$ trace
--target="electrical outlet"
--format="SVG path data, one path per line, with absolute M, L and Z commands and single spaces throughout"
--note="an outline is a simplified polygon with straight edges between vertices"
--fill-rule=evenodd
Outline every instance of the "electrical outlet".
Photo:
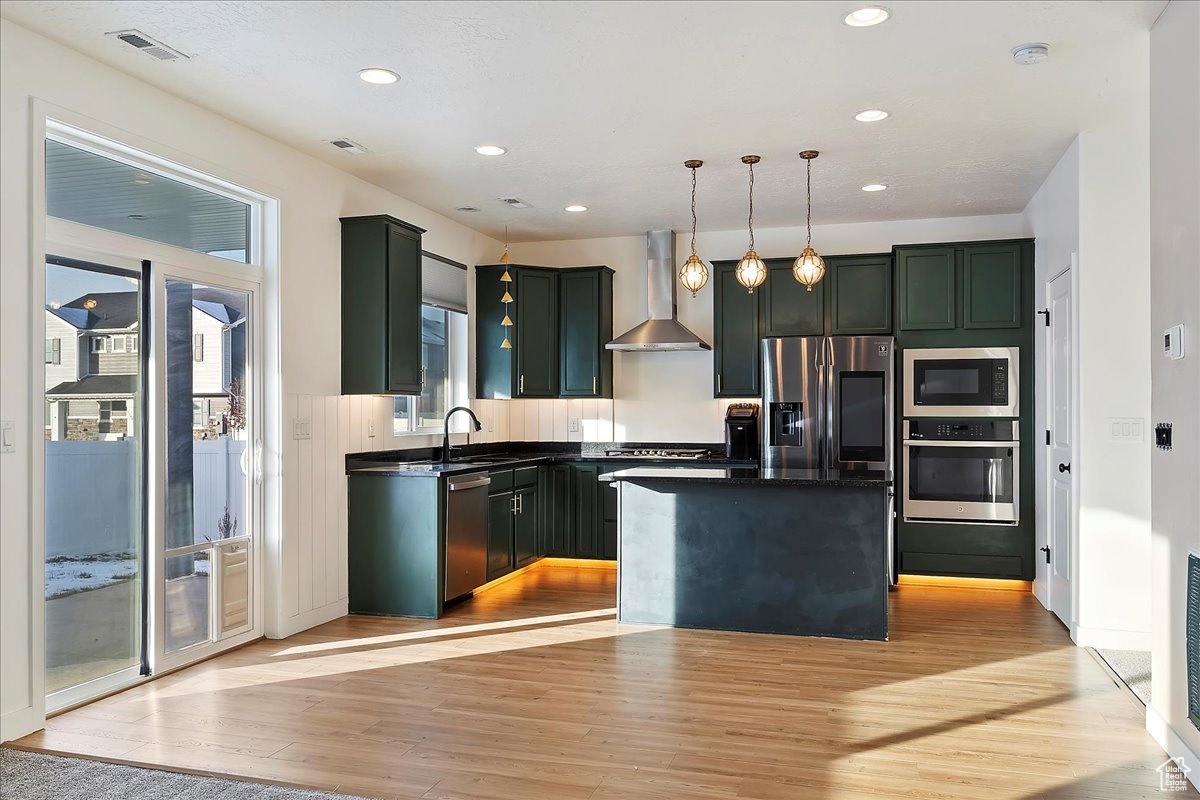
M 569 421 L 569 432 L 574 433 L 578 433 L 580 430 L 580 419 L 575 417 L 571 417 Z
M 376 435 L 376 427 L 374 419 L 368 419 L 368 437 L 373 439 Z
M 311 420 L 307 418 L 295 418 L 293 421 L 293 438 L 296 440 L 307 440 L 311 439 Z
M 494 420 L 493 416 L 489 414 L 486 418 L 486 429 L 488 433 L 494 432 Z

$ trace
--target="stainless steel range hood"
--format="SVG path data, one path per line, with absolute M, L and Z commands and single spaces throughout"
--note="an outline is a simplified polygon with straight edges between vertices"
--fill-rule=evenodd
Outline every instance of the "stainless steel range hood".
M 675 269 L 676 257 L 673 231 L 647 232 L 647 283 L 649 319 L 606 344 L 607 349 L 623 351 L 688 351 L 711 350 L 711 346 L 679 322 L 676 317 L 676 290 Z

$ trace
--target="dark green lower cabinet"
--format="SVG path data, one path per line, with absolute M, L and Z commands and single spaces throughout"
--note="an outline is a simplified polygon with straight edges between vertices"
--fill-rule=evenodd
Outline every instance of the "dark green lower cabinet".
M 571 481 L 572 469 L 570 465 L 560 464 L 542 468 L 541 515 L 542 555 L 564 557 L 571 555 L 571 549 L 569 541 L 569 511 L 571 507 Z
M 536 487 L 517 489 L 514 494 L 516 502 L 516 512 L 513 518 L 513 541 L 514 567 L 519 568 L 530 564 L 538 557 L 539 525 L 540 510 L 538 504 L 538 491 Z
M 493 580 L 513 570 L 514 494 L 511 490 L 489 496 L 488 523 L 488 547 L 487 580 Z
M 600 558 L 607 560 L 617 560 L 617 522 L 614 520 L 603 520 L 601 524 L 601 539 Z
M 574 465 L 573 470 L 573 480 L 571 524 L 571 540 L 574 546 L 573 556 L 580 558 L 600 558 L 599 525 L 599 499 L 598 478 L 599 468 L 595 465 Z

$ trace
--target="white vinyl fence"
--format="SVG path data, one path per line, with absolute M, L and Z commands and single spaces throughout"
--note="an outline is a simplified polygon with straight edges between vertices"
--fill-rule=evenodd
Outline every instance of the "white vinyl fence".
M 141 442 L 133 438 L 116 441 L 46 441 L 46 557 L 94 555 L 132 550 L 137 547 L 136 536 L 140 526 L 141 500 L 136 491 L 140 472 L 138 464 Z M 243 461 L 247 443 L 227 438 L 193 442 L 193 466 L 195 542 L 219 539 L 218 522 L 228 505 L 231 517 L 237 520 L 236 536 L 246 533 L 246 478 Z

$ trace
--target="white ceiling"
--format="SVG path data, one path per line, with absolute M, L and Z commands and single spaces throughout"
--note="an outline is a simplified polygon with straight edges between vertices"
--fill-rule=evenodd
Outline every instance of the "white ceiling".
M 856 2 L 186 2 L 54 2 L 5 0 L 3 16 L 491 235 L 509 225 L 513 241 L 637 234 L 649 229 L 690 228 L 688 157 L 707 161 L 699 173 L 699 222 L 703 230 L 737 229 L 746 223 L 745 152 L 764 157 L 756 172 L 756 225 L 767 227 L 803 224 L 804 168 L 797 151 L 813 147 L 823 153 L 813 166 L 814 224 L 1019 212 L 1077 132 L 1128 97 L 1134 84 L 1128 68 L 1130 44 L 1144 35 L 1166 2 L 909 2 L 890 0 L 893 18 L 877 27 L 855 29 L 840 21 Z M 134 27 L 191 56 L 187 62 L 160 63 L 103 34 Z M 1034 40 L 1052 44 L 1050 61 L 1024 68 L 1011 62 L 1010 48 Z M 387 66 L 403 76 L 392 86 L 368 86 L 355 73 L 365 66 Z M 324 140 L 346 136 L 372 150 L 366 157 L 342 154 Z M 891 119 L 872 124 L 854 122 L 855 112 L 876 106 L 892 111 Z M 479 157 L 472 148 L 487 142 L 510 148 L 503 157 Z M 533 207 L 517 211 L 498 202 L 501 196 L 518 196 Z M 890 185 L 885 192 L 863 193 L 859 187 L 872 181 Z M 590 206 L 584 215 L 563 212 L 570 202 Z M 474 215 L 454 210 L 464 204 L 482 209 Z

